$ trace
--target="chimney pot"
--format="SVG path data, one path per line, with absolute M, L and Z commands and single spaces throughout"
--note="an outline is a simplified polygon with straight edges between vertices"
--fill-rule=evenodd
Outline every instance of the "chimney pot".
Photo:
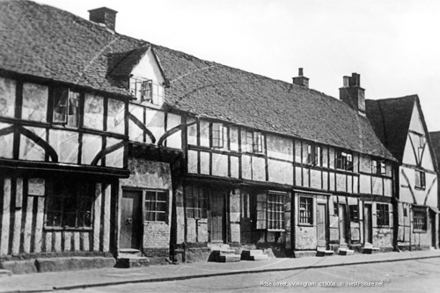
M 303 76 L 303 68 L 299 68 L 298 73 L 299 71 L 298 76 L 301 77 Z
M 100 7 L 102 8 L 93 9 L 88 11 L 89 13 L 89 20 L 97 23 L 101 23 L 105 25 L 108 29 L 115 31 L 116 17 L 117 11 L 110 9 L 106 7 Z

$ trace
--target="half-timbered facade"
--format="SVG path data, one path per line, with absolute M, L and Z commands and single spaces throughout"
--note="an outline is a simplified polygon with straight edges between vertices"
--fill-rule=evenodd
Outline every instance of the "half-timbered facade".
M 438 168 L 434 152 L 424 119 L 419 99 L 416 95 L 398 98 L 375 100 L 367 100 L 367 113 L 378 136 L 390 150 L 400 163 L 399 169 L 396 178 L 397 191 L 396 198 L 396 244 L 401 249 L 419 249 L 438 248 Z
M 394 216 L 392 202 L 394 194 L 393 176 L 394 158 L 376 136 L 365 114 L 364 92 L 357 74 L 344 78 L 340 100 L 308 88 L 308 80 L 301 72 L 290 84 L 194 57 L 184 53 L 118 34 L 115 30 L 115 11 L 105 8 L 90 11 L 90 21 L 51 7 L 28 1 L 2 1 L 0 12 L 1 24 L 9 29 L 0 32 L 4 41 L 0 43 L 2 63 L 0 74 L 0 133 L 1 221 L 0 256 L 7 257 L 18 254 L 35 254 L 55 252 L 69 256 L 79 251 L 115 254 L 133 249 L 142 251 L 144 255 L 163 259 L 183 250 L 187 260 L 207 252 L 210 245 L 269 248 L 277 255 L 299 255 L 316 253 L 316 249 L 360 248 L 368 244 L 385 250 L 392 249 Z

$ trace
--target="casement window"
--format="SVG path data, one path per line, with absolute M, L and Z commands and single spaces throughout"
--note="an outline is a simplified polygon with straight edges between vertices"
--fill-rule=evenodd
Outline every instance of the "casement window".
M 426 187 L 426 176 L 425 172 L 417 170 L 415 172 L 415 187 L 419 189 L 425 189 Z
M 351 171 L 353 171 L 353 158 L 352 154 L 342 151 L 337 151 L 336 154 L 336 168 L 339 169 Z
M 387 204 L 378 204 L 376 205 L 376 209 L 377 225 L 380 226 L 389 226 L 389 205 Z
M 146 191 L 145 198 L 145 221 L 163 222 L 167 222 L 168 214 L 168 200 L 167 202 L 168 195 L 168 191 Z
M 208 202 L 209 194 L 209 190 L 207 189 L 194 186 L 190 186 L 186 188 L 185 198 L 186 204 L 186 217 L 191 218 L 198 219 L 207 218 Z
M 130 81 L 130 89 L 129 87 L 130 92 L 137 100 L 142 101 L 146 101 L 151 102 L 152 98 L 152 81 L 147 79 L 131 78 Z
M 413 226 L 415 231 L 426 231 L 427 229 L 427 213 L 425 208 L 415 208 L 414 206 L 413 211 Z
M 269 192 L 267 193 L 262 193 L 257 195 L 257 206 L 256 210 L 257 214 L 257 218 L 256 229 L 280 230 L 284 230 L 284 208 L 285 194 L 276 192 Z
M 225 140 L 224 129 L 226 130 L 228 128 L 224 128 L 223 124 L 221 123 L 212 123 L 212 147 L 215 148 L 223 148 L 225 143 Z
M 371 163 L 372 169 L 372 174 L 382 175 L 386 174 L 386 166 L 384 162 L 382 161 L 376 160 L 372 160 L 372 165 Z
M 248 131 L 244 130 L 243 132 L 242 130 L 242 151 L 245 152 L 263 153 L 264 151 L 264 135 L 260 132 L 256 132 Z
M 299 200 L 299 223 L 302 224 L 312 225 L 313 223 L 313 198 L 309 197 L 300 197 Z
M 358 222 L 359 220 L 359 209 L 357 204 L 355 205 L 351 205 L 349 206 L 350 214 L 350 221 L 354 222 Z
M 140 78 L 130 78 L 130 91 L 132 95 L 136 97 L 136 99 L 142 102 L 146 101 L 147 102 L 157 105 L 161 105 L 163 101 L 164 91 L 163 86 L 150 79 Z
M 280 230 L 284 229 L 284 194 L 272 193 L 268 193 L 267 198 L 267 226 L 268 230 Z
M 71 91 L 66 88 L 57 88 L 54 90 L 53 101 L 53 113 L 52 122 L 55 124 L 61 124 L 66 125 L 72 127 L 78 127 L 79 121 L 79 93 Z
M 307 147 L 307 164 L 315 166 L 321 166 L 322 164 L 322 154 L 321 147 L 313 144 L 308 144 Z
M 46 201 L 46 216 L 45 227 L 79 228 L 90 228 L 92 224 L 92 209 L 95 192 L 95 185 L 86 183 L 78 184 L 78 182 L 70 181 L 64 181 L 56 180 L 49 185 L 48 194 Z

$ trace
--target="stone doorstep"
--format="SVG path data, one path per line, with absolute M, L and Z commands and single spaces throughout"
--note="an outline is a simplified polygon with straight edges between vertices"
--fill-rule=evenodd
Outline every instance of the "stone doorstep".
M 217 258 L 217 262 L 239 262 L 241 258 L 241 256 L 237 254 L 229 254 L 225 255 L 221 255 Z
M 116 263 L 116 267 L 121 268 L 128 268 L 141 267 L 145 267 L 150 265 L 150 261 L 149 259 L 145 257 L 135 256 L 131 256 L 127 257 L 120 257 L 118 258 Z
M 251 256 L 247 259 L 245 260 L 254 261 L 269 260 L 269 257 L 266 255 L 254 255 L 256 256 Z
M 318 247 L 316 256 L 322 257 L 323 256 L 330 256 L 334 255 L 334 251 L 332 250 L 328 250 L 324 248 L 319 248 Z
M 371 254 L 380 252 L 380 248 L 374 247 L 366 247 L 362 248 L 362 253 L 367 254 Z
M 347 248 L 341 248 L 338 250 L 338 254 L 341 255 L 352 255 L 354 254 L 354 250 L 351 250 Z
M 123 248 L 125 249 L 121 249 L 118 251 L 118 255 L 122 255 L 120 254 L 127 255 L 141 255 L 141 251 L 137 249 L 127 248 Z
M 267 260 L 269 259 L 268 255 L 264 254 L 262 250 L 243 250 L 241 254 L 241 259 L 243 260 L 256 261 L 263 260 Z

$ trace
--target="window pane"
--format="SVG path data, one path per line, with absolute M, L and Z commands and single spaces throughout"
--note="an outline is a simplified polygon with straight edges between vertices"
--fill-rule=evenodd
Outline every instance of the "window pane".
M 23 100 L 22 115 L 22 119 L 35 121 L 42 122 L 46 122 L 47 111 L 48 95 L 48 88 L 45 86 L 35 84 L 27 83 L 23 83 Z
M 85 94 L 84 111 L 84 126 L 92 129 L 99 130 L 103 130 L 104 108 L 104 100 L 102 97 L 89 94 Z
M 54 94 L 53 99 L 54 99 L 53 110 L 53 122 L 56 123 L 66 123 L 67 121 L 67 116 L 68 100 L 69 90 L 66 88 L 57 88 L 54 90 Z
M 121 134 L 124 134 L 125 130 L 125 106 L 124 102 L 117 100 L 108 98 L 108 106 L 107 127 L 107 131 L 114 132 Z
M 7 79 L 3 78 L 0 77 L 0 116 L 7 117 L 15 117 L 15 110 L 16 84 L 14 80 Z

